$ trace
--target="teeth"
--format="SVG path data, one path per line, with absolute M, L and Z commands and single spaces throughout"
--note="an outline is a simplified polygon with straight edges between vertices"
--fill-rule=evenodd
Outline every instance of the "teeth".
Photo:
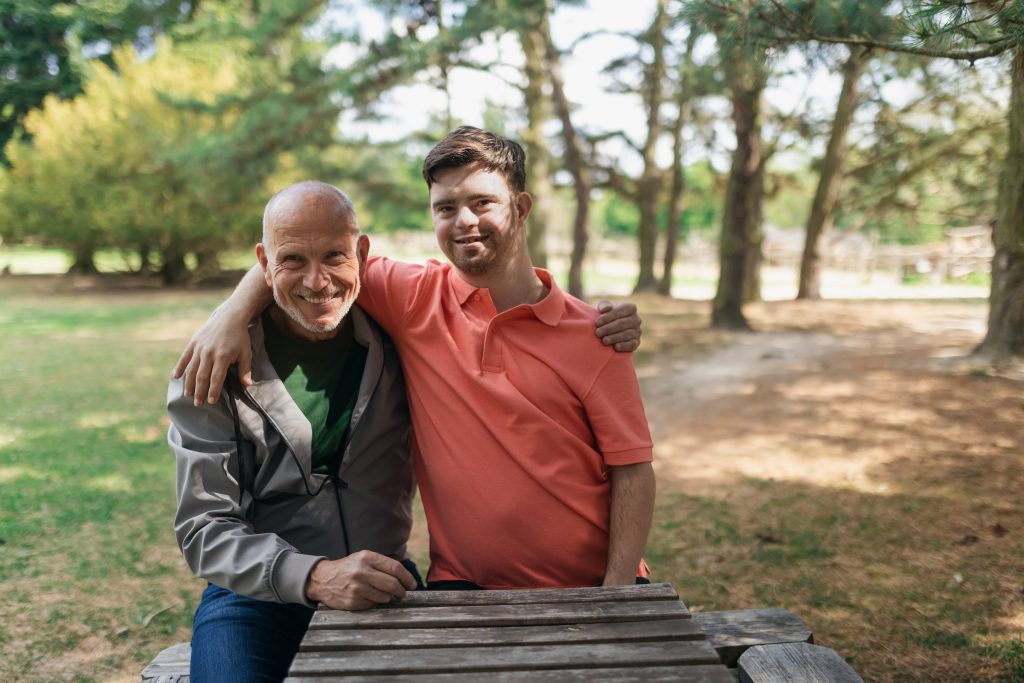
M 334 298 L 333 293 L 332 295 L 322 296 L 318 296 L 302 295 L 302 298 L 308 302 L 316 304 L 322 304 L 327 302 Z

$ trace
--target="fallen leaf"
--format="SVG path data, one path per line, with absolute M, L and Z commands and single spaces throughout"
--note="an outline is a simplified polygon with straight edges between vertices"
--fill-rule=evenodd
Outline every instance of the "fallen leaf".
M 996 537 L 1000 537 L 1005 536 L 1009 531 L 999 523 L 996 523 L 992 528 L 992 532 Z
M 769 532 L 763 532 L 759 531 L 754 534 L 756 539 L 764 543 L 771 544 L 783 544 L 783 539 Z
M 964 536 L 959 540 L 955 543 L 958 545 L 971 545 L 976 543 L 980 540 L 976 535 L 968 534 Z

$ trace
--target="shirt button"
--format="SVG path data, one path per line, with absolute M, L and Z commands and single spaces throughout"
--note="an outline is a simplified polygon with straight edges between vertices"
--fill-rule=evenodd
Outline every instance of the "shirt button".
M 474 294 L 473 299 L 473 300 L 478 302 L 481 300 L 481 296 L 478 292 L 477 294 Z

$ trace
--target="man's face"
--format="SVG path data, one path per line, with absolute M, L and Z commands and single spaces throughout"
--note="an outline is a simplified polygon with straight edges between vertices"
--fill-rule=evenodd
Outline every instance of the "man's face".
M 322 205 L 305 205 L 276 217 L 270 231 L 270 249 L 257 244 L 257 254 L 276 303 L 287 314 L 291 331 L 301 337 L 315 341 L 333 337 L 358 295 L 361 275 L 368 249 L 368 239 L 358 233 L 355 217 L 349 214 L 339 217 L 337 211 L 326 210 Z
M 523 224 L 529 209 L 529 197 L 524 193 L 513 193 L 503 175 L 497 172 L 489 171 L 476 163 L 462 167 L 447 169 L 437 173 L 430 189 L 431 214 L 437 240 L 442 251 L 457 269 L 469 275 L 481 276 L 493 272 L 513 255 L 520 241 L 524 239 Z

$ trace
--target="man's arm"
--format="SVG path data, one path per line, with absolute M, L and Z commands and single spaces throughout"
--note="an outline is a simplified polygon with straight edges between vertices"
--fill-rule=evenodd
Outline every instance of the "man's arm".
M 201 406 L 204 402 L 217 403 L 229 367 L 237 361 L 239 377 L 243 385 L 251 385 L 251 345 L 247 329 L 249 322 L 273 300 L 260 265 L 255 265 L 243 278 L 229 297 L 192 336 L 179 358 L 171 376 L 176 379 L 184 376 L 184 396 L 193 398 L 196 406 Z M 597 304 L 600 314 L 595 322 L 596 333 L 603 343 L 621 352 L 634 351 L 640 345 L 641 321 L 634 303 L 601 301 Z
M 244 385 L 251 385 L 251 344 L 248 332 L 248 322 L 272 302 L 272 295 L 261 268 L 257 263 L 243 278 L 227 300 L 220 305 L 202 327 L 195 332 L 179 358 L 173 372 L 173 378 L 178 379 L 184 375 L 184 397 L 194 397 L 194 404 L 199 407 L 205 402 L 217 403 L 229 367 L 237 361 L 239 378 Z
M 610 467 L 611 501 L 608 557 L 603 586 L 634 584 L 652 521 L 656 485 L 653 469 L 650 461 L 635 464 Z

